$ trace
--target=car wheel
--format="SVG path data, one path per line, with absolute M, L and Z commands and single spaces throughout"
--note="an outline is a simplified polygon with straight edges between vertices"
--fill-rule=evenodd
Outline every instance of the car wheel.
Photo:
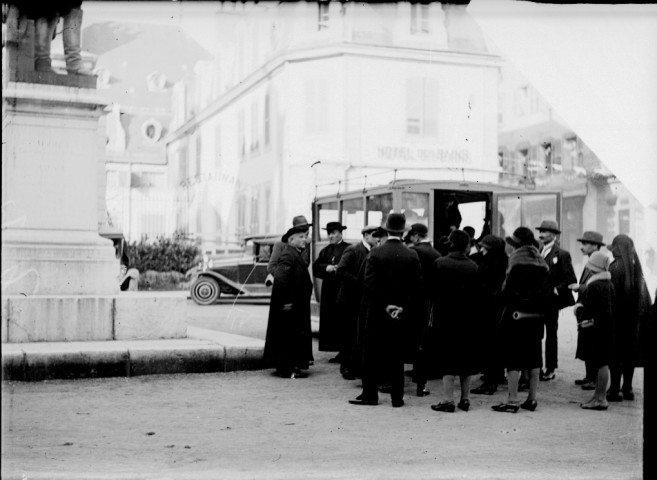
M 208 277 L 201 277 L 195 281 L 191 288 L 191 295 L 193 300 L 200 305 L 212 305 L 219 297 L 221 292 L 219 284 L 215 279 Z

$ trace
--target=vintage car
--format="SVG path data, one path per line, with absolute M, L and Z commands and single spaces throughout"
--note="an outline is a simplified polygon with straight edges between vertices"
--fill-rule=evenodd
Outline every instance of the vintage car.
M 267 266 L 274 244 L 281 239 L 282 235 L 260 235 L 247 237 L 243 239 L 244 248 L 242 253 L 235 255 L 218 255 L 204 256 L 202 265 L 192 274 L 191 297 L 198 305 L 210 305 L 216 302 L 222 294 L 249 297 L 265 298 L 271 296 L 271 288 L 264 285 L 267 275 Z

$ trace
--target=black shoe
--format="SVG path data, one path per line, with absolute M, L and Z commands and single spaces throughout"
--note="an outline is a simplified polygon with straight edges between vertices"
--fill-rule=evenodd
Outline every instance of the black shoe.
M 617 392 L 608 392 L 606 396 L 608 402 L 619 402 L 623 400 L 623 397 Z
M 520 406 L 516 404 L 508 403 L 502 403 L 497 405 L 493 405 L 491 408 L 495 411 L 499 412 L 516 413 L 519 411 Z
M 527 400 L 521 404 L 520 407 L 526 410 L 533 411 L 535 411 L 537 407 L 537 401 L 535 400 Z
M 493 395 L 497 390 L 497 385 L 496 385 L 490 384 L 492 385 L 482 385 L 473 389 L 470 390 L 470 393 L 477 394 Z
M 463 399 L 457 404 L 458 408 L 466 412 L 469 410 L 470 406 L 470 401 L 467 399 Z
M 596 382 L 594 381 L 589 381 L 591 382 L 584 383 L 580 385 L 583 391 L 584 390 L 595 390 L 596 386 Z
M 301 379 L 308 378 L 308 374 L 300 371 L 296 371 L 291 374 L 289 378 L 294 379 Z
M 447 412 L 451 413 L 455 412 L 455 406 L 454 402 L 441 402 L 435 405 L 431 405 L 431 409 L 435 411 Z
M 339 354 L 336 356 L 328 360 L 329 363 L 341 363 L 342 359 Z
M 354 375 L 347 371 L 343 373 L 342 374 L 343 379 L 348 380 L 355 380 L 356 378 Z
M 379 387 L 379 392 L 388 394 L 392 392 L 392 387 L 388 385 L 384 385 L 384 386 Z
M 545 370 L 545 372 L 542 371 L 540 374 L 540 380 L 543 381 L 549 381 L 555 379 L 556 375 L 554 370 Z
M 628 390 L 630 391 L 623 391 L 622 394 L 624 400 L 633 401 L 635 398 L 634 394 L 632 390 Z
M 354 400 L 349 400 L 348 402 L 353 405 L 373 406 L 378 405 L 378 401 L 372 401 L 364 399 L 356 399 Z
M 518 385 L 518 391 L 521 392 L 527 391 L 529 388 L 529 383 L 524 382 L 520 382 Z
M 416 390 L 416 396 L 420 397 L 427 396 L 430 394 L 430 391 L 423 386 L 418 386 Z
M 400 400 L 393 400 L 392 403 L 392 407 L 397 408 L 404 406 L 404 400 L 402 399 Z
M 574 383 L 579 386 L 592 382 L 595 382 L 595 380 L 592 380 L 585 377 L 585 378 L 575 380 Z

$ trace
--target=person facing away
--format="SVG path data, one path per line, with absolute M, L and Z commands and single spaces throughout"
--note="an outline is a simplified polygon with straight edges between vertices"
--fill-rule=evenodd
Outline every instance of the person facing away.
M 559 311 L 564 308 L 574 305 L 575 301 L 569 286 L 577 281 L 572 264 L 570 253 L 560 247 L 557 241 L 557 236 L 561 233 L 555 221 L 545 220 L 537 228 L 542 246 L 541 254 L 549 268 L 549 284 L 551 288 L 551 293 L 548 304 L 549 307 L 545 317 L 545 370 L 541 371 L 540 378 L 543 382 L 554 379 L 556 375 L 555 371 L 558 367 L 558 340 L 557 333 L 558 329 Z
M 610 248 L 614 260 L 609 269 L 616 296 L 614 358 L 610 367 L 611 380 L 607 397 L 608 401 L 634 400 L 634 394 L 632 384 L 635 367 L 642 366 L 642 358 L 647 350 L 646 339 L 647 324 L 650 310 L 650 295 L 644 278 L 641 264 L 631 238 L 624 234 L 618 234 L 612 241 Z
M 400 343 L 400 339 L 406 338 L 409 325 L 421 286 L 422 279 L 420 262 L 416 252 L 404 245 L 401 237 L 406 230 L 404 214 L 390 213 L 387 218 L 384 228 L 388 233 L 388 239 L 384 244 L 372 249 L 366 260 L 363 283 L 364 301 L 366 305 L 366 325 L 364 353 L 363 390 L 361 395 L 348 403 L 356 405 L 378 405 L 378 384 L 384 377 L 391 385 L 390 393 L 393 407 L 400 407 L 404 405 L 404 345 Z
M 539 252 L 538 245 L 531 230 L 526 227 L 517 227 L 512 236 L 505 239 L 514 250 L 509 257 L 507 273 L 501 291 L 501 298 L 504 305 L 500 326 L 502 357 L 507 373 L 508 392 L 506 401 L 491 407 L 494 411 L 501 412 L 516 413 L 521 408 L 532 411 L 537 408 L 537 391 L 539 379 L 539 372 L 542 366 L 542 353 L 541 348 L 544 320 L 548 306 L 548 299 L 551 292 L 548 279 L 549 269 L 545 260 Z M 529 371 L 529 386 L 527 399 L 521 405 L 518 401 L 518 383 L 521 371 Z
M 468 411 L 470 407 L 469 397 L 471 377 L 477 370 L 474 338 L 478 333 L 479 313 L 478 308 L 480 292 L 476 263 L 467 257 L 470 248 L 471 236 L 461 230 L 455 230 L 449 235 L 450 251 L 448 255 L 435 260 L 431 291 L 434 299 L 433 324 L 439 339 L 436 360 L 443 379 L 443 399 L 431 407 L 433 411 L 454 412 L 456 407 L 454 401 L 454 381 L 458 376 L 460 383 L 460 400 L 457 406 L 464 411 Z
M 350 244 L 344 241 L 342 233 L 346 228 L 339 222 L 328 222 L 325 229 L 329 240 L 329 245 L 322 249 L 313 263 L 313 273 L 315 277 L 322 279 L 320 302 L 319 331 L 319 351 L 340 352 L 341 346 L 341 323 L 340 312 L 336 304 L 341 282 L 337 274 L 337 268 L 343 253 Z M 339 354 L 334 358 L 330 359 L 331 363 L 340 363 L 342 359 Z
M 414 223 L 407 234 L 410 244 L 410 248 L 416 252 L 419 258 L 422 272 L 422 287 L 419 297 L 417 311 L 414 320 L 415 325 L 412 334 L 416 337 L 411 339 L 413 370 L 412 378 L 416 386 L 416 396 L 425 396 L 431 394 L 425 387 L 428 380 L 431 360 L 428 355 L 432 350 L 433 337 L 430 332 L 430 321 L 431 307 L 430 284 L 433 272 L 435 260 L 442 256 L 431 244 L 427 226 L 421 223 Z
M 576 240 L 582 244 L 580 250 L 585 257 L 589 257 L 594 253 L 600 250 L 601 247 L 605 245 L 603 239 L 603 235 L 597 232 L 591 231 L 585 231 L 581 237 Z M 581 379 L 575 380 L 575 384 L 580 386 L 584 390 L 594 390 L 597 379 L 597 370 L 591 362 L 583 359 L 580 355 L 579 348 L 579 336 L 578 339 L 578 345 L 576 353 L 576 357 L 585 361 L 585 376 Z M 577 301 L 580 304 L 584 291 L 586 288 L 588 278 L 593 275 L 592 270 L 588 268 L 588 263 L 584 267 L 578 283 L 573 284 L 568 287 L 578 294 Z
M 297 226 L 288 230 L 282 239 L 285 245 L 281 252 L 275 272 L 275 279 L 272 290 L 264 353 L 264 364 L 276 368 L 275 374 L 283 378 L 304 378 L 307 374 L 301 371 L 307 369 L 313 360 L 310 309 L 310 300 L 313 286 L 308 269 L 301 254 L 309 240 L 307 227 Z
M 365 264 L 367 256 L 372 248 L 378 244 L 378 239 L 375 235 L 380 228 L 376 225 L 368 225 L 361 230 L 362 238 L 361 242 L 348 246 L 344 251 L 338 264 L 336 274 L 340 282 L 339 292 L 337 302 L 340 313 L 342 331 L 340 336 L 341 344 L 339 356 L 341 360 L 340 372 L 347 381 L 355 379 L 355 368 L 358 362 L 354 359 L 354 351 L 357 339 L 358 321 L 362 295 L 360 277 L 360 273 Z
M 615 294 L 609 271 L 610 258 L 604 252 L 596 251 L 590 255 L 586 268 L 591 272 L 587 277 L 586 288 L 581 290 L 575 310 L 578 327 L 577 357 L 589 363 L 590 368 L 595 369 L 595 377 L 594 394 L 590 400 L 580 405 L 582 409 L 597 410 L 606 410 L 608 406 L 606 395 L 610 375 L 609 368 L 613 353 L 614 329 L 614 314 Z

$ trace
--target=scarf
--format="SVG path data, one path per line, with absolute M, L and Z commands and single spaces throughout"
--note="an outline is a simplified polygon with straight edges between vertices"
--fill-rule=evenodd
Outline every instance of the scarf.
M 513 267 L 522 265 L 539 267 L 548 270 L 549 268 L 545 260 L 541 255 L 536 247 L 532 246 L 523 246 L 513 251 L 509 257 L 507 272 L 509 272 Z

